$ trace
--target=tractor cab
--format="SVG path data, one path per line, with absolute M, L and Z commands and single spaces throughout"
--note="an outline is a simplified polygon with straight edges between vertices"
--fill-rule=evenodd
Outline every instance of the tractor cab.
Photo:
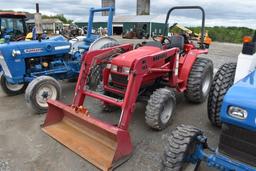
M 25 37 L 27 33 L 27 30 L 25 22 L 26 15 L 24 13 L 8 12 L 0 12 L 0 42 L 4 42 L 4 40 L 5 36 L 9 35 L 10 37 L 10 41 L 16 41 L 23 40 Z

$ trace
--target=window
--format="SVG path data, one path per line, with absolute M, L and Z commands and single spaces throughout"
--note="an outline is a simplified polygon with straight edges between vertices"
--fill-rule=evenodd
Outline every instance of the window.
M 2 37 L 6 35 L 10 35 L 12 38 L 13 39 L 18 38 L 16 37 L 23 36 L 25 34 L 24 25 L 25 24 L 23 19 L 11 18 L 2 18 L 1 21 L 1 35 Z

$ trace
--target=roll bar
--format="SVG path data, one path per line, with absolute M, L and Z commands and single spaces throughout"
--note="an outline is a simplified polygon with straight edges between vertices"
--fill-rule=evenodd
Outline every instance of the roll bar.
M 168 24 L 169 18 L 171 14 L 174 10 L 185 9 L 197 9 L 201 11 L 202 13 L 202 18 L 201 33 L 201 41 L 200 48 L 203 48 L 204 50 L 204 43 L 205 27 L 205 12 L 203 8 L 199 6 L 175 6 L 177 7 L 173 7 L 170 9 L 169 10 L 167 14 L 165 24 L 164 35 L 168 34 L 167 33 L 168 28 Z

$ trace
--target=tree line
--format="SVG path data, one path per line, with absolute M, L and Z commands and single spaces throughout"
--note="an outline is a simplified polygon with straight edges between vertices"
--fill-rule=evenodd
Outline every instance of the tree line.
M 254 32 L 254 30 L 249 28 L 243 27 L 230 27 L 217 26 L 213 27 L 206 27 L 205 29 L 208 33 L 209 37 L 211 37 L 213 41 L 223 42 L 238 43 L 242 43 L 242 40 L 244 36 L 252 36 Z M 193 31 L 195 33 L 200 33 L 200 27 L 189 27 L 189 29 Z

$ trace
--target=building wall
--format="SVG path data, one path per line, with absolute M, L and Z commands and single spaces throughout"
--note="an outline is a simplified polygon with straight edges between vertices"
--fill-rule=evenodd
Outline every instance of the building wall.
M 52 23 L 42 23 L 42 27 L 44 31 L 47 31 L 47 33 L 53 33 L 57 31 L 58 30 L 64 29 L 63 28 L 63 24 L 61 23 L 54 23 L 56 24 Z M 32 30 L 35 25 L 34 23 L 27 23 L 27 25 L 28 31 L 32 31 Z M 54 27 L 55 25 L 55 29 Z
M 162 35 L 164 31 L 165 25 L 166 24 L 160 23 L 151 23 L 151 36 L 154 35 Z
M 103 28 L 107 28 L 107 22 L 97 22 L 93 23 L 93 29 L 97 29 L 101 27 Z M 88 24 L 87 22 L 76 22 L 75 24 L 79 27 L 81 28 L 86 26 L 87 28 Z
M 146 30 L 145 28 L 146 32 L 148 32 L 149 34 L 150 28 L 150 23 L 142 23 L 130 22 L 126 22 L 128 23 L 123 23 L 123 30 L 124 32 L 131 31 L 134 29 L 132 28 L 139 27 L 141 29 L 145 24 Z
M 113 23 L 113 25 L 118 24 L 122 24 L 123 26 L 123 31 L 125 32 L 132 31 L 135 26 L 143 27 L 144 23 L 146 26 L 146 32 L 149 33 L 150 31 L 150 23 L 145 23 L 129 22 L 125 22 L 123 23 Z M 165 25 L 166 24 L 160 23 L 151 23 L 151 31 L 150 35 L 162 35 L 164 31 Z M 98 23 L 93 23 L 93 27 L 94 29 L 98 29 L 100 27 L 106 28 L 107 26 L 107 22 L 96 22 Z M 83 22 L 79 23 L 74 23 L 80 27 L 83 27 L 88 25 L 88 23 Z

